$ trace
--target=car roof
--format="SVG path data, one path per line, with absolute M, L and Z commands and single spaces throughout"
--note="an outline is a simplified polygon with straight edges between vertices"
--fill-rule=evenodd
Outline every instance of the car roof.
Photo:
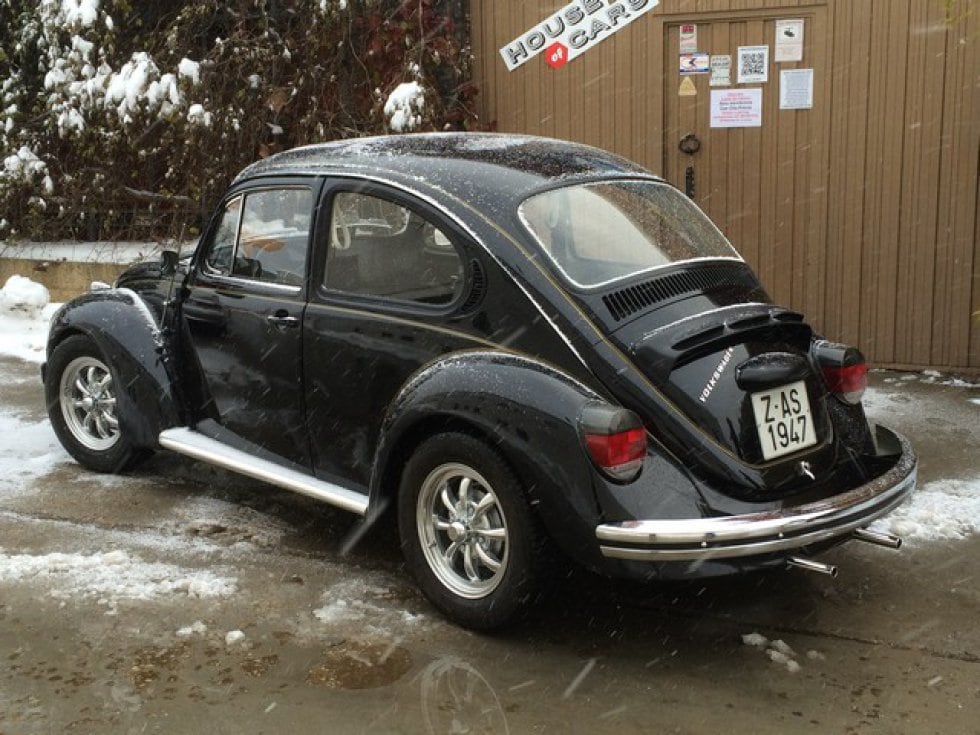
M 651 177 L 650 173 L 638 165 L 614 154 L 582 144 L 534 136 L 485 133 L 422 133 L 352 139 L 306 146 L 280 153 L 246 167 L 236 179 L 236 183 L 259 177 L 291 175 L 351 175 L 391 181 L 429 194 L 438 190 L 472 202 L 493 202 L 498 206 L 504 202 L 521 201 L 532 193 L 559 183 L 621 177 Z

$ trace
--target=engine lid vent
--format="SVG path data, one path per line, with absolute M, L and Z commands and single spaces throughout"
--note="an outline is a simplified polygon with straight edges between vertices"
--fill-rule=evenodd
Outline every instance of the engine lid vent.
M 739 286 L 760 290 L 761 288 L 747 267 L 742 264 L 736 266 L 726 265 L 701 266 L 695 270 L 675 272 L 623 288 L 603 296 L 602 299 L 610 314 L 617 322 L 660 303 L 688 293 L 704 292 L 721 287 Z

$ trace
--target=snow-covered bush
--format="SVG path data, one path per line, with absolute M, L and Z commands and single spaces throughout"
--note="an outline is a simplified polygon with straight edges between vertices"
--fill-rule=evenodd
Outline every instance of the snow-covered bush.
M 475 119 L 468 106 L 476 92 L 468 80 L 470 56 L 461 24 L 463 0 L 293 0 L 289 3 L 251 0 L 0 0 L 0 236 L 47 238 L 176 237 L 189 236 L 234 174 L 248 162 L 294 145 L 373 133 L 471 127 Z

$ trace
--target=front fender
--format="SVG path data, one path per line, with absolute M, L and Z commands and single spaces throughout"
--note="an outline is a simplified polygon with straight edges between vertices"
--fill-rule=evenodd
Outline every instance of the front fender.
M 73 334 L 84 334 L 94 341 L 113 370 L 119 385 L 117 391 L 117 414 L 123 430 L 136 446 L 155 448 L 160 431 L 180 424 L 179 417 L 179 404 L 171 371 L 170 354 L 159 325 L 146 305 L 136 293 L 128 289 L 112 289 L 86 293 L 64 304 L 52 317 L 47 346 L 48 358 L 60 341 Z
M 449 430 L 469 430 L 495 446 L 512 466 L 525 489 L 529 503 L 535 509 L 548 532 L 569 555 L 583 563 L 594 564 L 598 553 L 594 530 L 599 514 L 594 483 L 601 481 L 586 454 L 578 430 L 578 420 L 585 403 L 603 399 L 592 390 L 552 367 L 521 356 L 500 352 L 470 352 L 451 355 L 426 366 L 408 381 L 390 406 L 382 426 L 371 490 L 371 508 L 379 508 L 395 498 L 401 467 L 414 448 L 429 435 Z

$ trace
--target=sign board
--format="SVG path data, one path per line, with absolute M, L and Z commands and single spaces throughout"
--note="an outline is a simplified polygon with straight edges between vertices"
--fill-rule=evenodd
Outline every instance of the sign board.
M 768 70 L 769 48 L 767 45 L 753 46 L 737 47 L 737 80 L 739 84 L 748 83 L 763 83 L 768 81 Z
M 710 128 L 721 128 L 762 127 L 762 88 L 750 88 L 748 89 L 734 89 L 710 90 Z
M 709 86 L 731 86 L 731 55 L 710 55 L 710 75 Z
M 684 24 L 679 27 L 679 54 L 689 54 L 694 53 L 698 50 L 697 37 L 697 26 L 694 24 Z
M 709 73 L 709 54 L 706 52 L 696 52 L 688 54 L 681 54 L 679 61 L 679 70 L 680 74 L 705 74 Z
M 779 109 L 811 109 L 813 105 L 813 69 L 792 69 L 780 71 Z
M 559 68 L 647 13 L 659 4 L 659 0 L 619 0 L 609 3 L 604 0 L 575 0 L 562 8 L 500 49 L 499 52 L 508 70 L 513 71 L 547 49 L 553 49 L 555 43 L 559 43 L 567 49 L 565 61 L 556 66 L 554 61 L 549 61 L 549 65 Z
M 785 62 L 802 61 L 803 54 L 804 21 L 799 19 L 791 20 L 776 20 L 775 25 L 775 39 L 774 62 Z

